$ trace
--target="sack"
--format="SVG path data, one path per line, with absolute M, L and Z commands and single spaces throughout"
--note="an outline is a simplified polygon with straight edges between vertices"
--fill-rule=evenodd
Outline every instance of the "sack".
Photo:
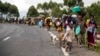
M 80 6 L 76 6 L 72 8 L 72 11 L 75 12 L 80 12 L 81 10 Z
M 57 30 L 60 31 L 63 29 L 60 27 L 58 27 Z
M 81 28 L 80 30 L 80 25 L 78 25 L 75 30 L 75 33 L 76 35 L 80 34 Z
M 94 30 L 93 26 L 89 26 L 87 29 L 87 31 L 91 32 L 92 34 L 93 32 L 93 28 Z
M 56 26 L 58 26 L 62 23 L 58 21 L 57 23 L 56 21 Z
M 70 37 L 66 37 L 67 42 L 72 42 L 72 39 Z
M 71 30 L 69 26 L 66 26 L 66 31 L 70 31 Z
M 67 25 L 68 23 L 67 19 L 64 24 Z
M 52 26 L 53 24 L 51 21 L 49 25 Z

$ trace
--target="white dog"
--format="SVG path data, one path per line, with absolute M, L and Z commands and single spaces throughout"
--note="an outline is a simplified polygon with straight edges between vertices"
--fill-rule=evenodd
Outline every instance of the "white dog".
M 55 46 L 57 40 L 58 40 L 57 36 L 50 32 L 49 32 L 51 36 L 51 40 Z

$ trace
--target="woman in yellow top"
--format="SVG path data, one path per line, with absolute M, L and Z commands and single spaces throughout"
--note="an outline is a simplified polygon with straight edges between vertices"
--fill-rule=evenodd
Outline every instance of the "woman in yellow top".
M 86 23 L 86 27 L 90 26 L 89 25 L 90 19 L 87 19 Z

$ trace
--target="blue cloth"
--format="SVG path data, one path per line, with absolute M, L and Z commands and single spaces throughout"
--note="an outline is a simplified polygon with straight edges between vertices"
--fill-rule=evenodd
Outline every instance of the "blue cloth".
M 75 33 L 76 35 L 80 34 L 81 28 L 80 30 L 80 25 L 77 25 L 76 30 L 75 28 Z
M 76 6 L 72 8 L 72 11 L 75 12 L 80 12 L 81 10 L 80 6 Z
M 39 22 L 38 24 L 40 28 L 41 27 L 43 26 L 43 21 L 42 20 L 40 21 Z

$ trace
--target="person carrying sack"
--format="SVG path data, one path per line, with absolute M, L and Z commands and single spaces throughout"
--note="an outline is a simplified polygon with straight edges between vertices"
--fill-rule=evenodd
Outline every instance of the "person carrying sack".
M 49 25 L 52 26 L 53 26 L 53 23 L 51 19 Z

